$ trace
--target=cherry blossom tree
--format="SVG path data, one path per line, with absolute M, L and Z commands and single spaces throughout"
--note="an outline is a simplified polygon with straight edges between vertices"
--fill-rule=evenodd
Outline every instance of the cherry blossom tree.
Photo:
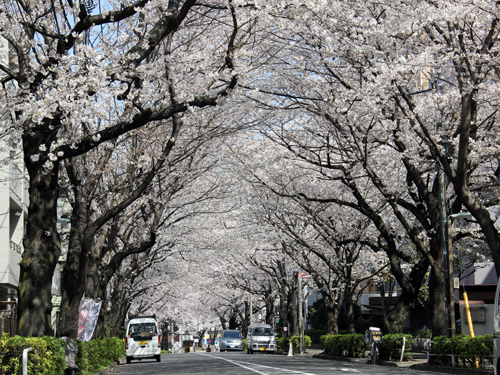
M 467 157 L 468 141 L 462 141 L 462 154 L 458 154 L 456 171 L 452 157 L 453 145 L 450 121 L 455 118 L 460 124 L 453 136 L 470 139 L 461 133 L 475 113 L 477 102 L 465 109 L 460 101 L 465 92 L 460 95 L 454 87 L 475 87 L 483 78 L 470 85 L 463 82 L 464 77 L 476 77 L 462 60 L 449 53 L 456 29 L 469 30 L 473 23 L 478 32 L 462 46 L 458 41 L 452 45 L 462 51 L 456 55 L 472 53 L 472 46 L 486 45 L 482 58 L 490 58 L 489 48 L 494 46 L 497 24 L 490 16 L 496 12 L 488 3 L 484 8 L 466 3 L 444 3 L 437 16 L 436 4 L 380 3 L 329 2 L 312 4 L 283 13 L 281 20 L 292 25 L 273 34 L 273 42 L 282 47 L 274 57 L 277 69 L 270 72 L 271 80 L 255 82 L 255 91 L 250 95 L 261 112 L 269 110 L 264 119 L 268 125 L 267 135 L 296 155 L 297 159 L 307 161 L 318 176 L 309 191 L 301 193 L 305 200 L 323 202 L 334 202 L 350 207 L 354 205 L 376 225 L 391 262 L 391 270 L 404 290 L 400 300 L 406 300 L 410 308 L 417 295 L 428 265 L 432 267 L 431 273 L 433 324 L 436 334 L 446 334 L 443 317 L 445 306 L 442 255 L 445 249 L 446 237 L 447 201 L 453 193 L 439 171 L 445 171 L 459 198 L 454 200 L 454 209 L 458 210 L 465 201 L 480 203 L 463 192 L 458 194 L 457 184 L 470 181 L 478 187 L 496 180 L 494 175 L 497 160 L 487 152 L 477 159 Z M 494 110 L 485 99 L 483 118 L 473 133 L 474 141 L 484 138 L 492 142 L 491 128 L 494 123 Z M 487 211 L 477 206 L 486 216 L 482 224 L 494 259 L 499 236 Z M 326 199 L 327 191 L 318 186 L 318 179 L 328 179 L 337 184 L 343 184 L 342 197 Z M 417 252 L 416 256 L 399 251 L 402 240 L 393 235 L 403 228 Z M 400 266 L 401 260 L 413 263 L 412 270 L 418 276 L 410 282 Z M 395 330 L 400 330 L 406 313 L 396 308 L 392 315 L 399 315 L 391 324 Z M 469 16 L 482 18 L 478 24 L 467 21 Z M 450 22 L 458 23 L 451 31 L 446 31 Z M 494 69 L 482 69 L 493 77 Z M 350 191 L 354 195 L 350 198 L 343 198 Z
M 244 26 L 252 16 L 241 7 L 237 9 L 233 4 L 214 2 L 197 5 L 194 0 L 161 2 L 141 1 L 124 3 L 111 1 L 95 9 L 95 3 L 66 2 L 49 4 L 33 1 L 4 4 L 1 20 L 2 37 L 9 41 L 12 65 L 0 67 L 3 73 L 2 82 L 7 89 L 2 97 L 2 109 L 5 134 L 13 146 L 18 146 L 21 139 L 25 162 L 30 179 L 30 201 L 20 280 L 19 334 L 36 336 L 50 333 L 49 317 L 51 308 L 50 287 L 52 274 L 60 252 L 60 242 L 56 228 L 56 209 L 59 181 L 60 162 L 85 154 L 105 143 L 113 141 L 137 128 L 165 126 L 170 149 L 174 147 L 181 126 L 168 121 L 187 111 L 184 121 L 189 123 L 189 111 L 216 105 L 236 87 L 235 55 L 236 47 L 251 26 Z

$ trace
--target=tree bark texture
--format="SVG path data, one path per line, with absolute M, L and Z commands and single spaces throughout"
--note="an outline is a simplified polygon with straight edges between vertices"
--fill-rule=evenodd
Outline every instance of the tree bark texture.
M 297 288 L 293 287 L 289 293 L 290 308 L 289 313 L 290 313 L 289 317 L 290 327 L 290 335 L 293 336 L 298 336 L 299 334 L 298 321 L 298 317 L 297 302 L 298 304 Z
M 44 173 L 41 163 L 33 163 L 26 153 L 25 162 L 30 177 L 29 194 L 30 201 L 26 226 L 26 234 L 23 241 L 24 249 L 20 266 L 18 323 L 18 334 L 22 336 L 52 336 L 51 318 L 52 304 L 52 277 L 61 252 L 61 246 L 57 228 L 58 171 L 57 163 L 50 172 Z M 26 144 L 34 141 L 25 139 L 25 148 L 28 148 Z M 39 149 L 36 141 L 36 146 L 35 150 Z
M 338 320 L 340 313 L 340 309 L 342 305 L 344 297 L 344 293 L 340 292 L 338 297 L 336 300 L 335 296 L 329 293 L 325 292 L 322 294 L 325 304 L 326 320 L 327 329 L 327 333 L 333 335 L 338 335 Z

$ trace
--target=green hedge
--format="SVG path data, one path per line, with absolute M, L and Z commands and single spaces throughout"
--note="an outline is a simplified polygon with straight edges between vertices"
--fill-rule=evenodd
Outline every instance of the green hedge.
M 65 358 L 65 344 L 62 340 L 51 337 L 28 337 L 26 338 L 18 336 L 10 337 L 5 333 L 0 340 L 0 374 L 18 375 L 22 374 L 22 354 L 24 349 L 31 347 L 32 351 L 28 355 L 28 373 L 35 375 L 63 375 L 66 367 Z
M 411 360 L 413 357 L 412 346 L 414 343 L 414 336 L 407 334 L 388 334 L 382 336 L 382 342 L 380 346 L 380 351 L 381 359 L 387 360 L 398 361 L 401 359 L 401 354 L 404 341 L 403 337 L 406 338 L 405 346 L 405 350 L 403 360 Z
M 318 343 L 322 342 L 320 340 L 321 336 L 325 335 L 327 334 L 327 330 L 318 330 L 306 329 L 308 330 L 304 330 L 304 334 L 310 337 L 313 344 L 314 343 Z
M 4 335 L 0 340 L 0 375 L 18 375 L 22 374 L 22 354 L 23 350 L 30 347 L 33 349 L 28 355 L 28 370 L 30 375 L 63 375 L 66 367 L 65 358 L 65 344 L 63 340 L 51 337 L 23 337 L 17 336 L 11 337 Z M 105 339 L 96 339 L 89 342 L 76 341 L 78 349 L 77 365 L 80 368 L 74 373 L 84 375 L 92 375 L 96 372 L 106 367 L 125 355 L 125 345 L 123 340 L 115 338 L 109 338 Z
M 447 355 L 452 354 L 457 356 L 456 363 L 457 365 L 470 368 L 476 367 L 476 358 L 481 359 L 491 359 L 493 356 L 493 335 L 483 335 L 472 338 L 469 335 L 461 334 L 451 338 L 443 336 L 435 337 L 431 348 L 431 352 L 434 356 L 434 360 L 439 363 L 447 365 L 451 363 L 451 358 Z
M 280 338 L 277 342 L 278 346 L 284 351 L 288 351 L 290 342 L 292 343 L 292 346 L 295 351 L 298 351 L 300 343 L 299 342 L 299 336 L 293 336 L 290 338 L 286 337 Z M 304 335 L 304 340 L 303 344 L 305 349 L 309 347 L 310 347 L 312 342 L 310 337 L 308 335 Z
M 337 335 L 325 335 L 321 336 L 321 343 L 327 355 L 339 356 L 356 357 L 361 358 L 366 356 L 366 352 L 370 349 L 370 345 L 365 343 L 365 336 L 362 334 L 342 334 Z M 414 340 L 411 335 L 394 334 L 392 335 L 383 335 L 380 347 L 381 359 L 389 359 L 399 361 L 401 357 L 401 353 L 403 344 L 403 337 L 407 338 L 406 339 L 404 359 L 407 360 L 413 358 L 412 347 Z
M 77 340 L 76 342 L 78 349 L 77 363 L 78 369 L 75 373 L 85 375 L 93 375 L 98 371 L 107 367 L 125 355 L 125 344 L 122 339 L 114 338 L 107 338 L 105 339 L 96 339 L 86 342 Z
M 322 335 L 320 339 L 322 346 L 325 350 L 326 353 L 335 356 L 360 357 L 364 357 L 365 355 L 366 346 L 363 334 L 355 334 L 333 335 L 328 334 L 326 335 Z

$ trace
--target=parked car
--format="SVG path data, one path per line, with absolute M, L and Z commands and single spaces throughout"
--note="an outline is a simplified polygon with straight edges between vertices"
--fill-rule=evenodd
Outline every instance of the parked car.
M 126 345 L 126 360 L 129 365 L 134 358 L 140 360 L 144 358 L 155 358 L 157 362 L 161 362 L 161 337 L 157 322 L 154 316 L 143 316 L 141 317 L 136 317 L 128 321 L 127 325 L 125 341 Z
M 276 349 L 275 333 L 271 325 L 263 324 L 253 324 L 248 327 L 247 342 L 247 353 L 252 354 L 257 351 L 274 353 Z
M 238 330 L 223 330 L 220 339 L 220 351 L 225 351 L 232 350 L 243 351 L 242 333 Z

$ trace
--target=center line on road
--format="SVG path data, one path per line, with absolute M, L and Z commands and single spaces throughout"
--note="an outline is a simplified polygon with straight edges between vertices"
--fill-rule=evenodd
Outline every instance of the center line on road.
M 205 354 L 200 354 L 203 355 L 209 356 L 216 359 L 220 359 L 241 367 L 253 372 L 264 375 L 290 374 L 307 375 L 318 375 L 316 374 L 310 373 L 281 368 L 272 367 L 263 365 L 260 365 L 248 362 L 239 362 L 232 360 L 211 355 Z M 261 370 L 258 370 L 249 366 L 261 368 Z M 268 372 L 262 372 L 266 370 Z

